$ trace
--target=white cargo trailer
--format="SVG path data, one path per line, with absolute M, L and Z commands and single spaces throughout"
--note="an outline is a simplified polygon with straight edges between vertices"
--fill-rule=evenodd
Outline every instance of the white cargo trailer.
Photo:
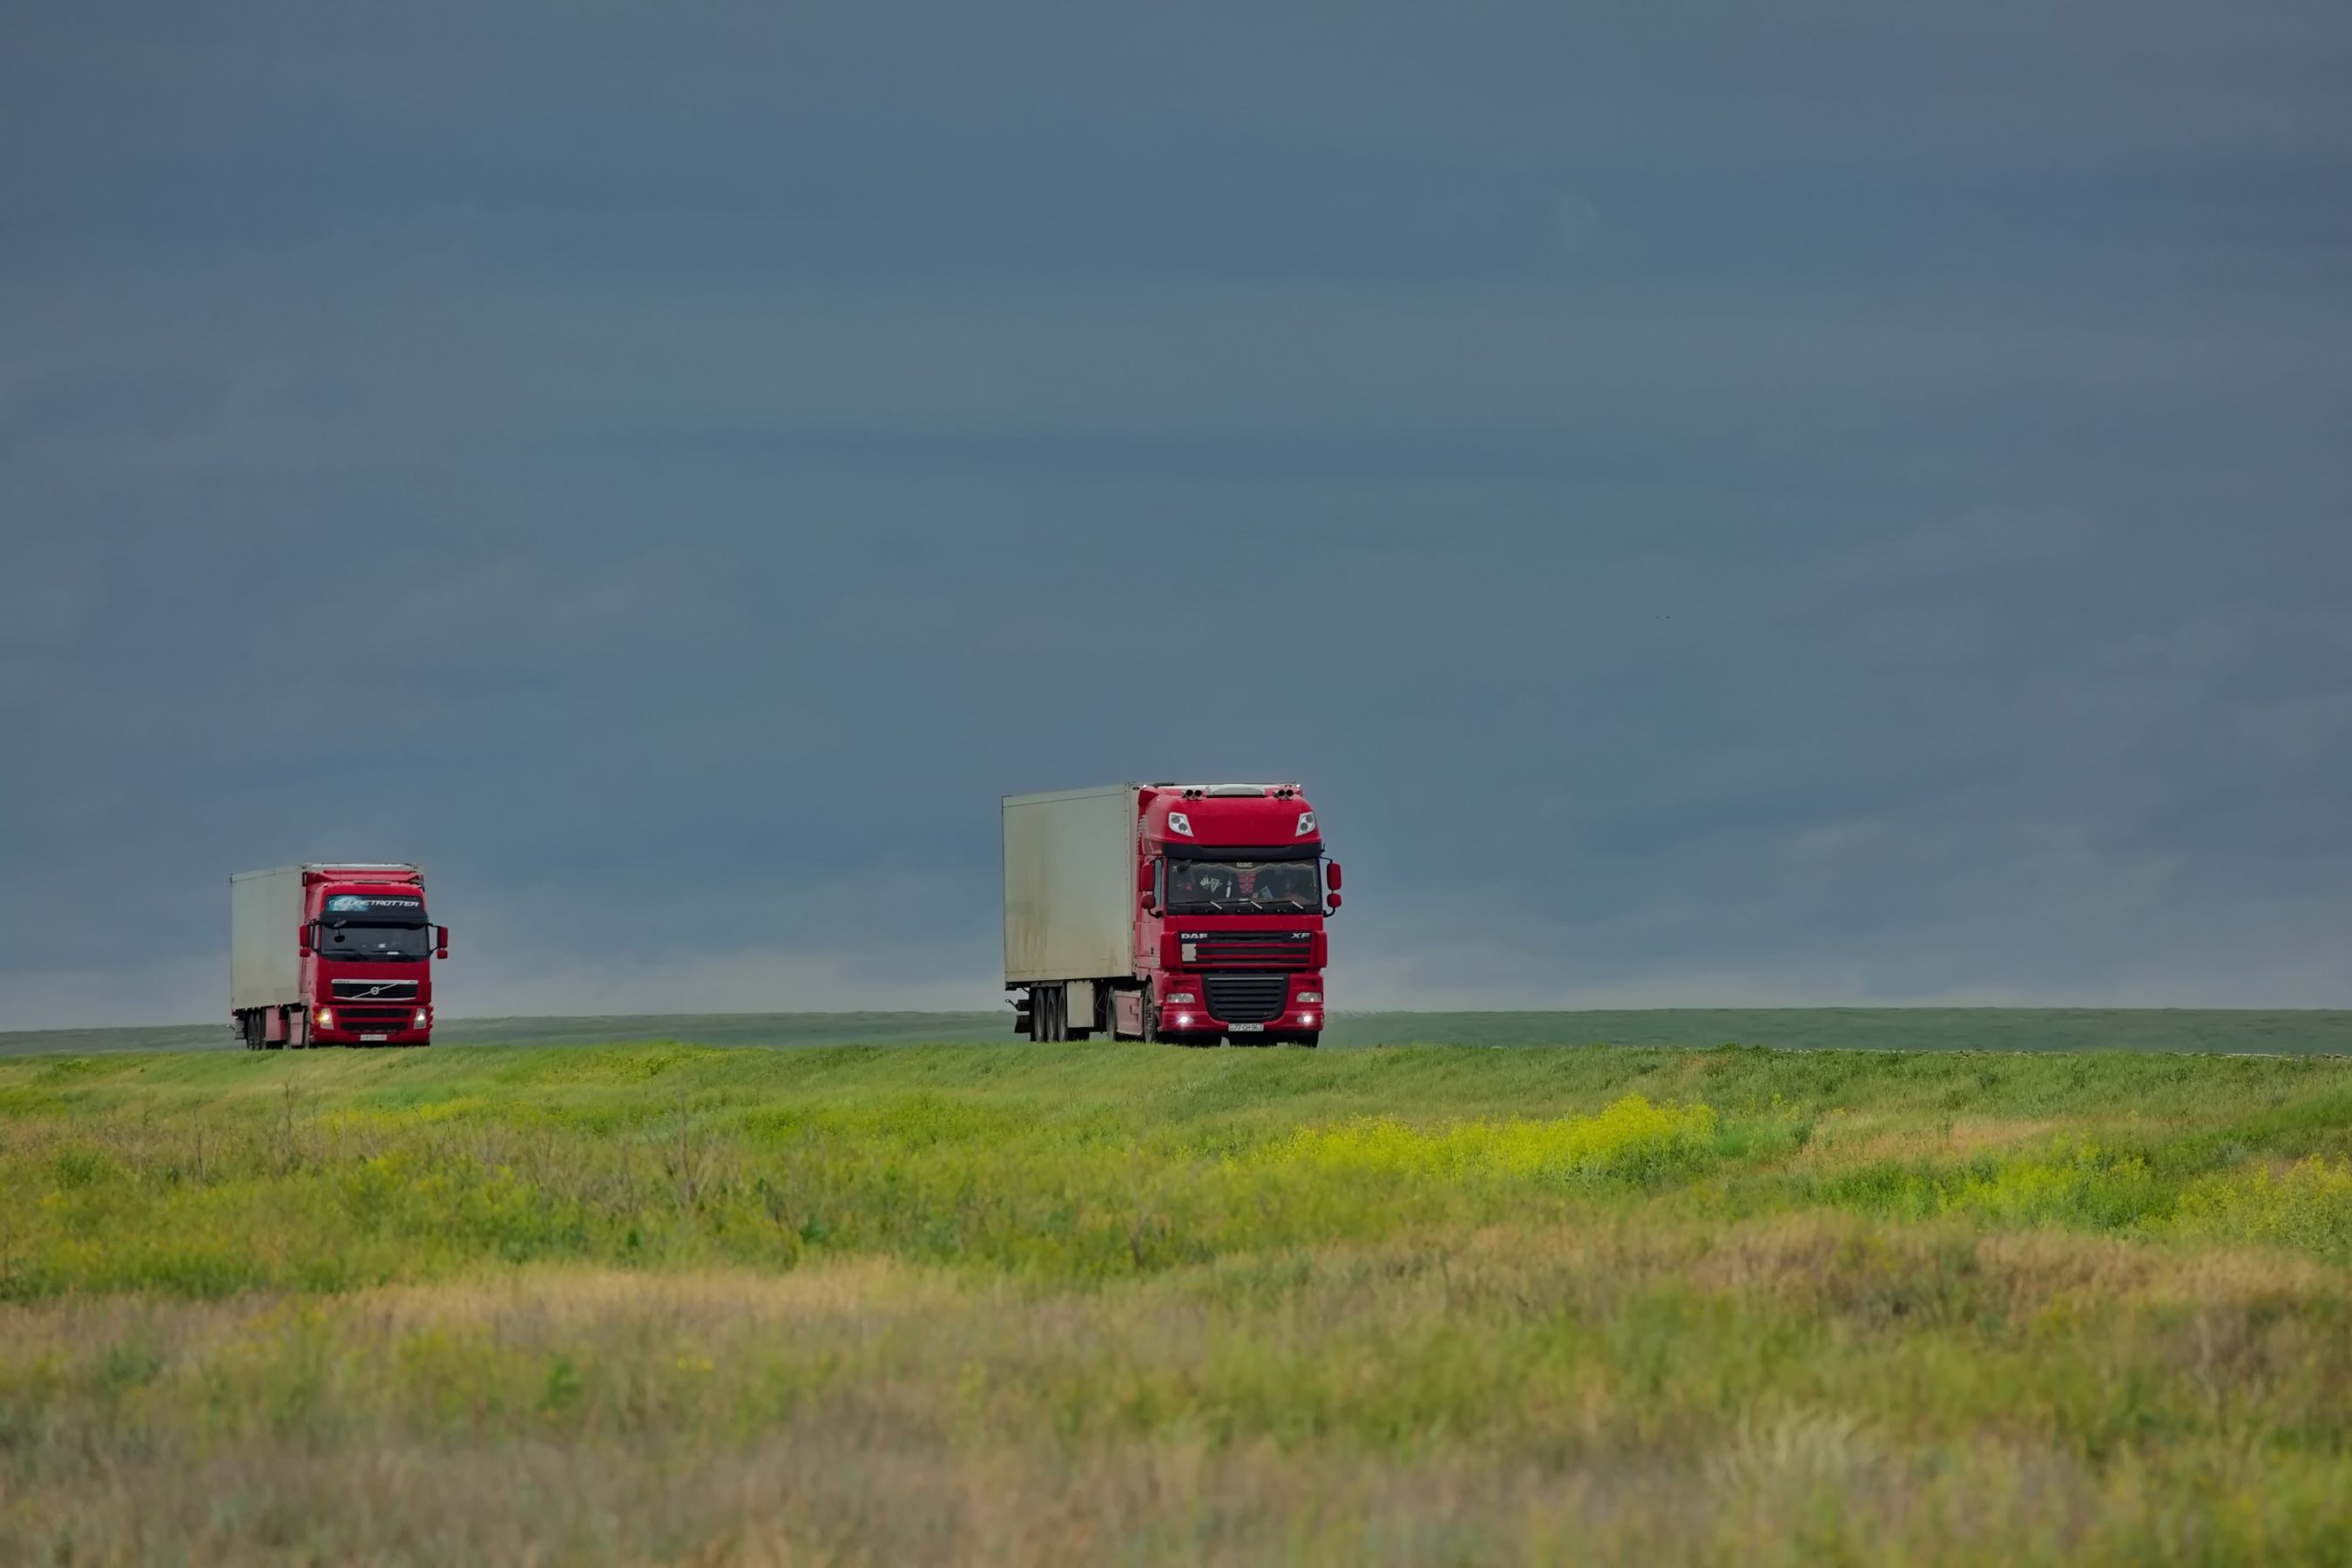
M 301 963 L 298 932 L 304 917 L 304 865 L 296 865 L 236 874 L 231 878 L 231 1007 L 233 1012 L 296 1005 L 303 1002 Z
M 1007 797 L 1003 801 L 1005 978 L 1009 984 L 1104 978 L 1134 973 L 1138 786 L 1132 784 Z
M 1005 797 L 1003 802 L 1005 980 L 1008 987 L 1024 987 L 1047 1017 L 1044 1038 L 1087 1038 L 1111 988 L 1135 973 L 1137 807 L 1139 785 L 1130 784 Z

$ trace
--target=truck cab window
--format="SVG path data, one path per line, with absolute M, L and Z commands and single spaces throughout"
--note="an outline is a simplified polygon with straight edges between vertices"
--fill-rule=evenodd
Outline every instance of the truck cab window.
M 1168 905 L 1171 910 L 1216 912 L 1313 912 L 1319 908 L 1319 871 L 1312 861 L 1256 862 L 1171 861 Z
M 1313 909 L 1320 894 L 1316 865 L 1309 862 L 1290 862 L 1259 868 L 1250 897 L 1259 906 L 1274 906 L 1286 910 Z

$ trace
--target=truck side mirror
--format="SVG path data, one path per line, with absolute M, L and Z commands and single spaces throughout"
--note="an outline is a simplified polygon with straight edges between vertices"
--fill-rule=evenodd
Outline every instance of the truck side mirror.
M 312 955 L 311 935 L 312 928 L 310 922 L 305 922 L 298 926 L 298 956 L 306 957 Z
M 1342 887 L 1342 873 L 1340 865 L 1335 860 L 1327 862 L 1327 879 L 1329 889 L 1336 892 Z
M 449 928 L 444 925 L 436 927 L 436 958 L 445 960 L 448 957 Z

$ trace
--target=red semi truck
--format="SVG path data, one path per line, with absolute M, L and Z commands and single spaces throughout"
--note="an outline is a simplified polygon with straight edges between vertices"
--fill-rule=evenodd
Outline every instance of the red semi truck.
M 234 875 L 231 879 L 232 1016 L 247 1049 L 335 1045 L 428 1046 L 433 1020 L 431 958 L 447 958 L 448 927 L 427 924 L 423 877 L 415 864 L 300 864 Z
M 1014 1032 L 1035 1040 L 1086 1039 L 1094 1034 L 1186 1044 L 1317 1045 L 1325 1019 L 1326 915 L 1340 907 L 1340 866 L 1326 860 L 1316 813 L 1296 783 L 1201 784 L 1135 784 L 1004 798 L 1003 805 L 1005 985 L 1015 1010 Z

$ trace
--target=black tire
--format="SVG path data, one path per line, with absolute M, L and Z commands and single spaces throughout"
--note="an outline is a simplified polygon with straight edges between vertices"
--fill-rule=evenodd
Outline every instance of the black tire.
M 1031 1001 L 1033 1022 L 1031 1037 L 1033 1041 L 1043 1043 L 1059 1041 L 1067 1038 L 1066 1017 L 1066 992 L 1060 985 L 1041 985 L 1032 989 Z

